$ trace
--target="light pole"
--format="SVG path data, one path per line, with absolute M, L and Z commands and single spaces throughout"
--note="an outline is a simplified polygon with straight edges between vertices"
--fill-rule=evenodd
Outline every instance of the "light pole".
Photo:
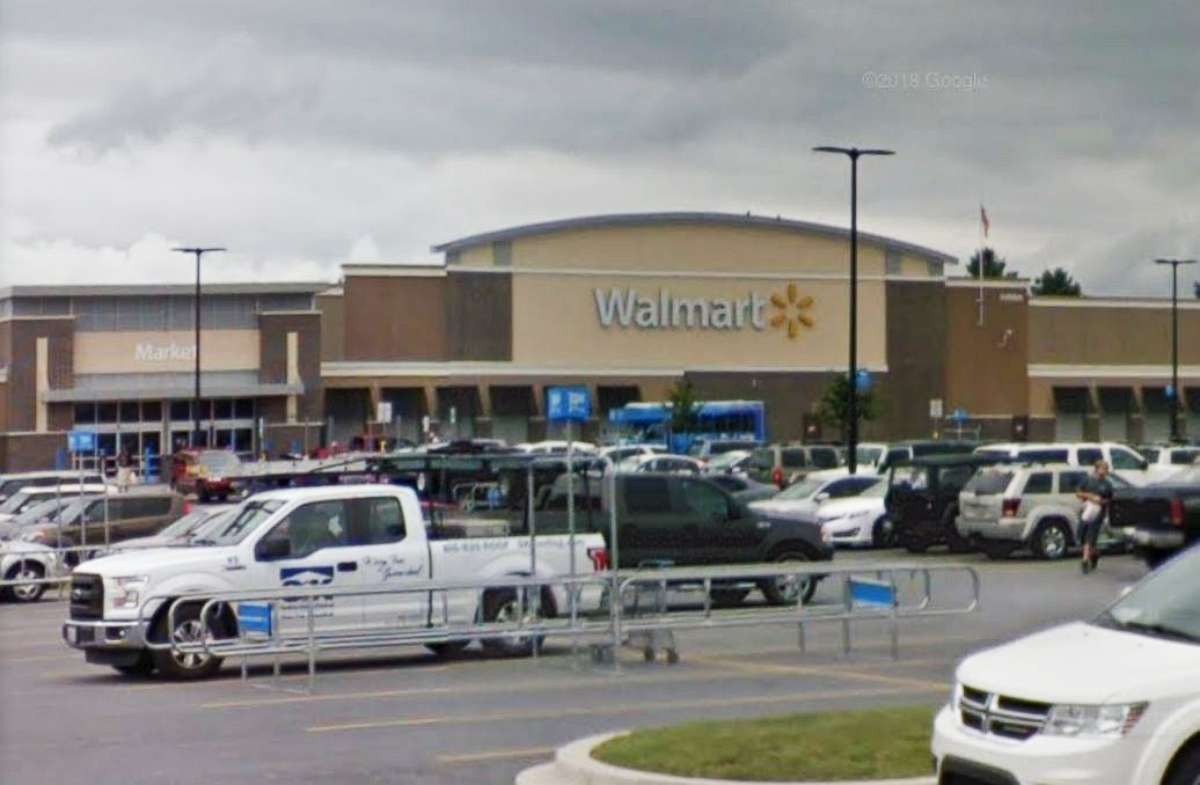
M 201 306 L 201 258 L 206 253 L 214 253 L 223 252 L 227 249 L 220 247 L 177 247 L 172 251 L 194 255 L 196 268 L 194 303 L 194 340 L 195 344 L 194 367 L 193 416 L 193 440 L 194 446 L 199 446 L 201 430 L 200 400 L 201 396 Z
M 850 240 L 850 288 L 849 301 L 850 305 L 849 354 L 849 384 L 847 450 L 848 469 L 851 474 L 856 473 L 857 463 L 856 453 L 858 440 L 857 296 L 857 164 L 860 156 L 883 156 L 894 155 L 894 151 L 883 149 L 862 149 L 854 147 L 819 146 L 813 148 L 814 152 L 845 154 L 851 161 L 851 217 Z
M 1178 373 L 1179 360 L 1178 353 L 1178 308 L 1177 275 L 1179 265 L 1196 264 L 1196 259 L 1167 259 L 1162 258 L 1154 260 L 1156 264 L 1170 265 L 1172 270 L 1171 296 L 1172 302 L 1172 372 L 1171 393 L 1169 402 L 1170 408 L 1170 437 L 1172 442 L 1177 442 L 1181 440 L 1179 429 L 1179 409 L 1180 391 Z

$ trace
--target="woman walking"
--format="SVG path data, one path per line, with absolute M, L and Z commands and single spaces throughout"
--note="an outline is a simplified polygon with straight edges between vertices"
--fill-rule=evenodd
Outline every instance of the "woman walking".
M 1097 543 L 1100 531 L 1108 514 L 1113 496 L 1113 485 L 1109 477 L 1109 465 L 1105 460 L 1099 460 L 1094 465 L 1094 471 L 1077 490 L 1077 496 L 1084 502 L 1080 517 L 1080 540 L 1083 546 L 1081 565 L 1081 572 L 1086 575 L 1098 566 L 1099 556 Z

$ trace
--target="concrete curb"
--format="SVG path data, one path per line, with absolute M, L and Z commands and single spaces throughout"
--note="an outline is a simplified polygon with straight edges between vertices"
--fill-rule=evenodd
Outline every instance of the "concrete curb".
M 831 783 L 809 782 L 784 783 L 752 782 L 681 777 L 622 768 L 597 761 L 591 757 L 592 750 L 609 739 L 626 734 L 630 731 L 619 731 L 587 737 L 568 744 L 556 750 L 555 761 L 522 771 L 516 778 L 516 785 L 936 785 L 936 776 L 901 779 L 858 781 L 839 781 Z

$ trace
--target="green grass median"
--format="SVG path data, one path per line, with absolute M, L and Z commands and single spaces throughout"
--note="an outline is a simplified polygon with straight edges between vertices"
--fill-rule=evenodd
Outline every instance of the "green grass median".
M 593 758 L 612 765 L 672 775 L 735 780 L 779 781 L 879 779 L 923 776 L 931 774 L 930 737 L 935 708 L 910 706 L 859 711 L 800 714 L 749 720 L 701 721 L 663 728 L 639 730 L 608 742 L 593 750 Z

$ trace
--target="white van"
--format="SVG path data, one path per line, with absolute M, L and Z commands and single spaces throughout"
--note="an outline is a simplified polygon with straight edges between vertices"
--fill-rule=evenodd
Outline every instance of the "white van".
M 1131 484 L 1139 486 L 1147 484 L 1152 478 L 1148 461 L 1136 451 L 1125 445 L 1113 442 L 1082 442 L 1078 443 L 1004 443 L 981 446 L 974 451 L 977 455 L 1032 463 L 1065 464 L 1072 466 L 1090 467 L 1102 459 L 1108 462 L 1114 473 Z

